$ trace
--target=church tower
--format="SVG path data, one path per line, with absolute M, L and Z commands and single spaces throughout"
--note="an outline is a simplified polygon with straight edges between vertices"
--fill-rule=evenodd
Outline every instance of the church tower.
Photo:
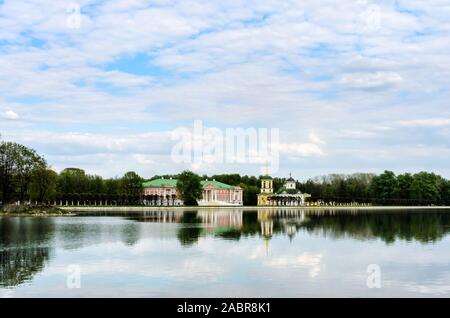
M 269 176 L 268 171 L 268 166 L 266 166 L 266 175 L 261 178 L 261 190 L 259 195 L 258 193 L 258 205 L 264 206 L 269 204 L 268 196 L 269 196 L 274 193 L 273 192 L 273 179 Z
M 261 178 L 261 193 L 272 194 L 273 192 L 273 179 L 269 176 L 267 175 Z
M 289 190 L 295 190 L 296 188 L 296 182 L 292 177 L 290 172 L 289 180 L 288 178 L 285 183 L 285 188 Z

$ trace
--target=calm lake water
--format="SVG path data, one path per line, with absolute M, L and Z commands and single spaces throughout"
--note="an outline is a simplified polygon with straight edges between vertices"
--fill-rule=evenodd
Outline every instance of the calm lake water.
M 427 210 L 363 211 L 283 209 L 274 210 L 262 209 L 250 211 L 235 208 L 231 209 L 170 210 L 162 212 L 93 214 L 71 217 L 0 217 L 0 297 L 276 297 L 446 297 L 450 296 L 450 210 Z M 367 278 L 371 284 L 379 276 L 381 288 L 368 288 Z M 375 272 L 367 273 L 370 263 L 372 268 Z

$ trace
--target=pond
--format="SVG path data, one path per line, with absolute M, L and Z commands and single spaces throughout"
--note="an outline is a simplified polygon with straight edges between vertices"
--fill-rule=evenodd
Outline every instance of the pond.
M 450 210 L 384 210 L 280 209 L 195 208 L 186 210 L 170 209 L 141 212 L 86 213 L 70 217 L 0 217 L 0 297 L 392 297 L 450 297 Z

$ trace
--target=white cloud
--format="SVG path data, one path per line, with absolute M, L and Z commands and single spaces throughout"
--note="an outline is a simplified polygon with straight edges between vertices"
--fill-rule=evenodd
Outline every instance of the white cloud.
M 321 268 L 322 254 L 312 254 L 306 252 L 296 256 L 293 255 L 275 256 L 270 260 L 265 262 L 267 266 L 278 269 L 283 269 L 291 267 L 304 267 L 308 269 L 310 277 L 316 277 L 320 272 Z
M 2 118 L 10 120 L 16 120 L 20 118 L 20 116 L 15 112 L 11 110 L 8 110 L 1 113 L 0 114 Z
M 374 73 L 355 73 L 346 75 L 341 78 L 340 83 L 350 87 L 357 88 L 374 88 L 394 85 L 402 82 L 402 78 L 399 74 L 391 72 L 376 72 Z
M 318 144 L 311 143 L 280 143 L 278 146 L 280 153 L 285 154 L 292 156 L 307 157 L 311 157 L 324 156 L 325 154 Z
M 420 119 L 403 121 L 399 121 L 399 125 L 409 127 L 441 127 L 450 126 L 450 119 L 446 118 L 432 118 L 428 119 Z
M 448 295 L 450 292 L 450 286 L 448 285 L 430 284 L 424 285 L 426 284 L 408 283 L 404 286 L 406 291 L 422 294 L 441 295 Z
M 97 161 L 108 157 L 138 165 L 151 165 L 163 169 L 165 162 L 149 156 L 160 155 L 168 146 L 160 138 L 148 139 L 141 137 L 146 130 L 164 132 L 197 118 L 209 125 L 223 127 L 277 127 L 288 136 L 280 142 L 283 159 L 290 160 L 293 168 L 300 166 L 293 160 L 302 161 L 301 174 L 324 168 L 339 171 L 349 161 L 360 169 L 385 169 L 401 163 L 408 168 L 409 159 L 398 153 L 389 160 L 376 164 L 366 156 L 342 159 L 338 154 L 346 152 L 369 154 L 373 148 L 384 154 L 389 153 L 391 144 L 408 149 L 414 141 L 404 138 L 404 131 L 413 126 L 439 128 L 447 126 L 450 70 L 450 42 L 448 17 L 450 9 L 445 1 L 383 3 L 368 1 L 345 0 L 338 5 L 331 1 L 250 1 L 239 0 L 216 2 L 187 0 L 179 1 L 110 1 L 79 0 L 83 16 L 80 30 L 66 28 L 67 2 L 28 0 L 6 0 L 1 4 L 0 37 L 0 103 L 8 105 L 12 114 L 0 113 L 1 118 L 19 119 L 25 114 L 27 121 L 3 121 L 1 134 L 13 137 L 20 133 L 41 137 L 30 141 L 38 151 L 55 158 L 71 156 L 73 165 L 82 164 L 97 170 Z M 448 147 L 448 135 L 432 131 L 425 146 L 432 150 Z M 442 169 L 433 159 L 420 162 L 423 169 Z M 306 141 L 297 138 L 311 131 L 315 132 Z M 137 134 L 140 145 L 130 140 Z M 387 131 L 374 129 L 387 126 Z M 82 156 L 90 156 L 91 164 Z

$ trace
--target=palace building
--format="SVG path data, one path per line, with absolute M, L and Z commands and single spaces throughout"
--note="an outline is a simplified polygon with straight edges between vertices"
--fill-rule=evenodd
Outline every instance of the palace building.
M 274 194 L 273 185 L 273 180 L 266 171 L 266 175 L 261 178 L 261 189 L 257 202 L 258 206 L 301 206 L 305 205 L 305 199 L 311 196 L 310 195 L 302 192 L 296 188 L 296 181 L 290 176 L 286 181 L 283 187 L 278 191 Z
M 243 206 L 243 189 L 238 186 L 233 186 L 214 180 L 216 179 L 209 180 L 207 179 L 200 182 L 203 188 L 202 198 L 198 202 L 199 206 Z M 144 204 L 149 205 L 156 205 L 175 206 L 184 205 L 181 197 L 176 188 L 177 183 L 177 179 L 168 179 L 160 178 L 143 183 Z

